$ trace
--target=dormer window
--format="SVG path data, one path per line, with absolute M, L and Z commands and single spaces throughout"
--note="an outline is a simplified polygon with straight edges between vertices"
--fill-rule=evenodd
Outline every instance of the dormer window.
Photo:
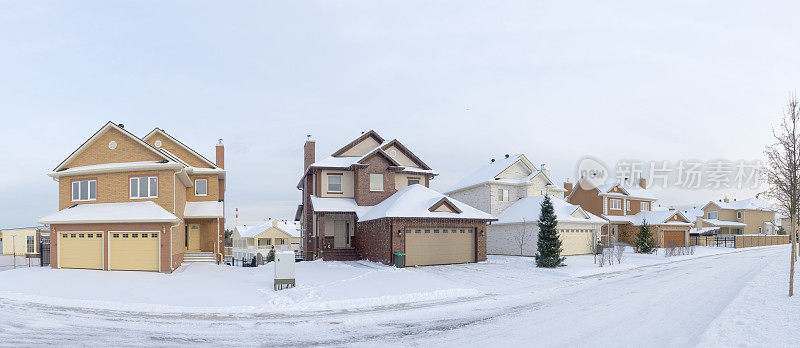
M 416 184 L 420 184 L 420 178 L 408 178 L 408 186 L 414 185 Z
M 195 196 L 207 196 L 208 194 L 208 184 L 207 179 L 196 179 L 195 182 Z
M 342 180 L 343 174 L 327 174 L 327 192 L 332 193 L 343 193 L 342 186 Z

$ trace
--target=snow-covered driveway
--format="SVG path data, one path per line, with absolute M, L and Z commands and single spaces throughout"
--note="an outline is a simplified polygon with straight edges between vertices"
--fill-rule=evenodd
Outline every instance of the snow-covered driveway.
M 786 299 L 784 282 L 787 257 L 786 247 L 755 249 L 633 269 L 607 274 L 545 282 L 542 286 L 510 288 L 498 285 L 498 291 L 483 296 L 394 305 L 351 311 L 337 309 L 306 314 L 301 313 L 157 314 L 30 304 L 0 298 L 0 343 L 11 345 L 68 344 L 86 343 L 115 346 L 146 345 L 184 345 L 188 344 L 248 346 L 252 345 L 297 346 L 386 345 L 497 346 L 501 344 L 521 344 L 541 346 L 643 346 L 670 346 L 717 345 L 723 337 L 739 344 L 764 345 L 764 341 L 740 341 L 735 332 L 709 333 L 706 329 L 736 331 L 735 321 L 725 316 L 746 316 L 751 310 L 739 294 L 758 292 L 773 298 L 771 308 L 783 308 L 798 317 L 797 301 Z M 777 324 L 760 312 L 757 321 L 745 320 L 750 329 Z M 784 336 L 772 342 L 778 345 L 798 338 Z M 500 275 L 487 282 L 501 282 L 509 275 Z M 446 268 L 426 268 L 432 275 Z M 474 279 L 482 286 L 486 286 L 486 280 Z M 452 272 L 442 272 L 447 276 L 459 277 Z M 797 326 L 796 319 L 785 324 Z M 777 326 L 775 332 L 789 331 Z M 738 308 L 733 309 L 728 306 L 733 301 Z M 237 296 L 233 291 L 222 296 Z

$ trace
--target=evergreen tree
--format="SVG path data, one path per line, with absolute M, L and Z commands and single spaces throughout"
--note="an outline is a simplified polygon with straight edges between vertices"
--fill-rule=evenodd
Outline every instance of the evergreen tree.
M 643 253 L 649 254 L 653 253 L 656 249 L 655 242 L 646 220 L 645 220 L 640 227 L 639 231 L 637 235 L 636 248 L 638 252 Z
M 275 251 L 273 247 L 269 252 L 267 256 L 266 261 L 267 263 L 272 262 L 275 260 Z
M 561 242 L 558 237 L 557 226 L 557 220 L 550 196 L 546 195 L 541 204 L 541 212 L 539 218 L 538 225 L 539 229 L 537 245 L 538 253 L 536 260 L 537 267 L 543 267 L 552 268 L 561 266 L 565 259 L 559 255 L 562 251 Z

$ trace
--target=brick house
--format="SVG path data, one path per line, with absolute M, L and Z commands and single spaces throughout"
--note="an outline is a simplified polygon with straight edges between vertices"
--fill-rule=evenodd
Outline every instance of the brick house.
M 315 142 L 309 138 L 304 145 L 304 173 L 297 188 L 302 190 L 303 199 L 295 218 L 301 222 L 303 235 L 302 244 L 305 259 L 343 260 L 366 259 L 377 262 L 392 263 L 393 253 L 406 253 L 406 265 L 444 264 L 483 261 L 486 257 L 486 227 L 492 216 L 430 189 L 429 182 L 438 174 L 398 140 L 387 141 L 370 129 L 325 159 L 315 161 Z
M 584 180 L 573 186 L 572 183 L 565 183 L 565 188 L 570 192 L 566 200 L 571 203 L 579 205 L 592 214 L 598 215 L 607 220 L 608 224 L 603 227 L 601 240 L 605 243 L 624 242 L 634 245 L 639 227 L 646 221 L 659 247 L 688 244 L 689 232 L 694 223 L 678 210 L 664 210 L 652 211 L 653 206 L 658 198 L 647 190 L 646 180 L 642 178 L 638 181 L 638 185 L 611 183 L 595 186 Z
M 221 141 L 216 146 L 216 162 L 212 162 L 157 127 L 143 138 L 139 138 L 124 129 L 124 125 L 108 122 L 62 162 L 48 175 L 58 182 L 58 211 L 40 219 L 40 223 L 49 224 L 51 235 L 51 266 L 55 268 L 77 268 L 111 270 L 138 270 L 171 272 L 185 260 L 214 261 L 224 253 L 224 200 L 225 186 L 224 147 Z
M 496 216 L 498 220 L 487 227 L 487 253 L 494 254 L 534 256 L 537 252 L 538 228 L 538 220 L 544 195 L 549 196 L 558 219 L 557 229 L 562 243 L 562 255 L 591 254 L 602 227 L 607 222 L 599 217 L 585 211 L 579 206 L 571 204 L 563 200 L 565 189 L 555 184 L 548 169 L 535 167 L 524 154 L 517 154 L 490 161 L 463 178 L 449 189 L 446 194 L 473 207 Z

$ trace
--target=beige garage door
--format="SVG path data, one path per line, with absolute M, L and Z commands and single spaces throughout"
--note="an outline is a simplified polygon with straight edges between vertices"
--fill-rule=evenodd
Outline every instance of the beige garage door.
M 158 253 L 159 249 L 159 233 L 154 231 L 152 232 L 110 232 L 110 263 L 109 268 L 113 270 L 126 270 L 159 271 L 158 265 L 159 261 Z
M 561 255 L 570 255 L 591 254 L 591 246 L 593 242 L 593 233 L 591 230 L 579 229 L 561 229 L 559 232 L 559 237 L 562 243 L 562 251 Z
M 59 250 L 60 268 L 103 269 L 103 259 L 102 255 L 103 249 L 103 232 L 70 232 L 68 233 L 60 233 L 59 238 Z
M 405 266 L 449 264 L 475 262 L 475 231 L 471 228 L 412 228 L 406 230 L 405 251 L 406 249 Z

